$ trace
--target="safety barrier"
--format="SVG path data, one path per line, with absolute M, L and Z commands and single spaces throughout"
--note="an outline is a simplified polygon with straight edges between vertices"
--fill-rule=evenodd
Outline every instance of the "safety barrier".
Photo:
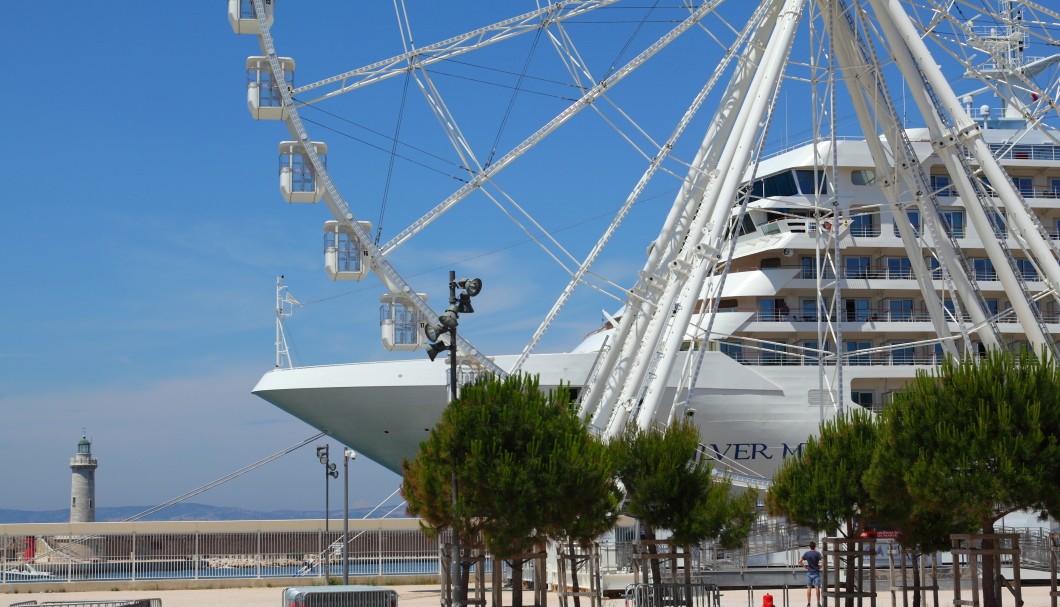
M 626 607 L 720 607 L 720 591 L 717 585 L 711 583 L 693 582 L 688 584 L 682 583 L 665 582 L 654 584 L 648 583 L 632 584 L 628 586 L 625 592 Z

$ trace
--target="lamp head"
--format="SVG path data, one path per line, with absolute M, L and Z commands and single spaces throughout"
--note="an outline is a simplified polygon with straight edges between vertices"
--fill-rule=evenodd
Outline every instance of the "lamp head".
M 328 453 L 328 445 L 317 445 L 316 449 L 317 458 L 318 456 L 323 462 Z
M 433 363 L 439 353 L 449 350 L 449 346 L 440 342 L 436 342 L 429 345 L 427 349 L 427 353 L 430 359 Z
M 424 332 L 428 341 L 435 342 L 439 340 L 442 335 L 448 332 L 448 328 L 435 324 L 427 323 L 424 327 Z
M 467 293 L 461 293 L 459 296 L 458 301 L 456 305 L 456 311 L 459 313 L 473 313 L 474 310 L 471 304 L 470 298 L 471 296 Z
M 451 305 L 446 311 L 439 315 L 439 322 L 447 329 L 452 329 L 458 326 L 458 313 L 455 306 Z
M 478 278 L 462 278 L 456 281 L 456 287 L 464 290 L 469 296 L 473 297 L 480 293 L 482 286 L 482 281 Z

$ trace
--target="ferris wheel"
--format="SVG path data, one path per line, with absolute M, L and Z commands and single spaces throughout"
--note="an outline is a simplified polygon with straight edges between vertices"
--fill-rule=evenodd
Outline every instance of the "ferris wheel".
M 609 305 L 627 312 L 606 322 L 620 329 L 588 384 L 587 413 L 614 428 L 633 416 L 654 417 L 650 383 L 672 372 L 666 365 L 686 343 L 689 327 L 712 326 L 698 311 L 710 276 L 725 276 L 733 252 L 726 248 L 747 182 L 769 150 L 796 141 L 838 141 L 848 134 L 876 140 L 907 122 L 910 104 L 923 120 L 970 137 L 972 128 L 956 117 L 961 109 L 974 112 L 971 102 L 955 97 L 940 68 L 983 75 L 984 92 L 1013 99 L 1008 108 L 1031 125 L 1057 120 L 1057 78 L 1035 78 L 1036 69 L 1055 71 L 1055 64 L 1023 55 L 1027 43 L 1055 45 L 1060 15 L 1032 1 L 1003 0 L 996 8 L 958 0 L 763 1 L 755 6 L 725 1 L 632 7 L 616 0 L 578 0 L 534 5 L 514 17 L 492 19 L 495 5 L 462 15 L 440 14 L 443 10 L 396 1 L 388 27 L 395 31 L 393 46 L 359 67 L 344 66 L 339 56 L 300 56 L 298 28 L 283 28 L 274 0 L 229 0 L 228 16 L 234 32 L 257 37 L 261 54 L 247 58 L 247 105 L 255 120 L 283 122 L 289 136 L 278 144 L 280 194 L 287 203 L 324 203 L 330 212 L 323 224 L 325 271 L 332 280 L 378 279 L 382 286 L 381 342 L 388 351 L 425 348 L 424 326 L 440 320 L 413 278 L 423 265 L 402 250 L 423 250 L 461 234 L 477 234 L 496 252 L 515 242 L 530 243 L 552 267 L 548 280 L 534 270 L 513 281 L 535 284 L 541 319 L 526 326 L 526 345 L 514 367 L 502 368 L 462 337 L 454 347 L 464 362 L 498 374 L 518 370 L 568 306 Z M 1017 208 L 1007 215 L 1027 238 L 1020 242 L 1050 284 L 1060 286 L 1055 246 L 1045 226 Z M 839 255 L 838 241 L 847 225 L 836 209 L 838 195 L 822 193 L 812 206 L 821 222 L 821 256 Z M 975 294 L 975 279 L 962 269 L 959 252 L 948 249 L 942 223 L 925 222 L 925 231 L 940 245 L 951 291 Z M 1053 343 L 1029 296 L 1019 309 L 1033 343 Z M 892 141 L 878 153 L 912 173 L 917 157 Z M 504 241 L 496 222 L 477 220 L 468 208 L 491 207 L 515 235 Z M 1004 88 L 990 75 L 1015 65 L 1030 67 Z M 835 97 L 849 94 L 865 107 L 842 115 Z M 359 147 L 378 156 L 337 161 L 338 151 Z M 972 310 L 972 332 L 991 333 L 989 318 Z M 919 229 L 903 234 L 909 250 L 924 248 Z M 930 310 L 939 332 L 946 332 L 943 306 Z M 389 201 L 404 197 L 418 208 L 387 209 Z M 385 117 L 388 127 L 365 127 L 365 116 Z M 471 29 L 452 31 L 461 18 L 474 20 Z M 649 251 L 633 257 L 640 272 L 631 272 L 629 250 Z M 617 414 L 620 402 L 637 402 L 623 415 Z M 426 29 L 439 41 L 419 45 Z M 835 159 L 816 160 L 827 173 Z M 522 273 L 522 268 L 496 269 L 500 274 Z M 302 71 L 318 75 L 300 85 Z

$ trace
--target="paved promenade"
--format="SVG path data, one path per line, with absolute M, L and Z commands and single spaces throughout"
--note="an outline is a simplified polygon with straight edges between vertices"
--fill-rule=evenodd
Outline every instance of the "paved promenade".
M 23 601 L 52 602 L 88 600 L 110 601 L 123 599 L 160 598 L 163 607 L 276 607 L 280 604 L 283 587 L 268 588 L 245 588 L 182 590 L 87 591 L 13 594 L 0 594 L 0 607 L 6 607 Z M 763 593 L 772 592 L 777 607 L 800 607 L 805 604 L 805 592 L 801 590 L 790 592 L 788 604 L 777 590 L 756 591 L 752 596 L 746 590 L 730 590 L 722 592 L 721 607 L 761 607 Z M 438 585 L 422 586 L 393 586 L 399 596 L 399 607 L 438 607 L 440 595 Z M 1024 607 L 1050 607 L 1049 587 L 1024 587 Z M 888 592 L 878 594 L 877 604 L 880 607 L 892 606 L 891 596 Z M 952 592 L 940 592 L 939 605 L 952 606 Z M 625 607 L 624 599 L 606 599 L 604 607 Z M 553 607 L 559 607 L 560 603 L 555 593 L 550 592 L 547 603 Z M 1014 601 L 1007 593 L 1003 605 L 1013 605 Z M 523 599 L 527 605 L 533 598 L 528 592 Z M 505 592 L 505 605 L 511 605 L 509 593 Z M 923 607 L 934 607 L 930 597 Z M 897 606 L 902 607 L 902 598 L 898 595 Z M 965 593 L 962 598 L 970 598 Z

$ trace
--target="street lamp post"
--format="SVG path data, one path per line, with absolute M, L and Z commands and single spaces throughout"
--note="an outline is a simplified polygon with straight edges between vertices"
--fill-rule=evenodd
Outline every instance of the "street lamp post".
M 349 535 L 349 461 L 356 458 L 355 450 L 344 448 L 344 478 L 345 482 L 344 491 L 344 512 L 343 535 L 343 547 L 342 551 L 343 565 L 343 585 L 349 585 L 349 557 L 348 553 Z
M 449 308 L 439 316 L 439 325 L 428 324 L 423 328 L 430 343 L 428 347 L 428 355 L 433 362 L 440 352 L 448 350 L 450 354 L 450 387 L 451 401 L 455 401 L 458 395 L 457 350 L 457 330 L 459 313 L 474 313 L 470 300 L 481 291 L 482 281 L 477 278 L 456 280 L 455 271 L 449 271 Z M 462 554 L 459 539 L 454 526 L 453 541 L 453 552 L 451 556 L 451 578 L 450 585 L 451 607 L 463 607 L 466 603 L 466 595 L 461 594 L 454 596 L 454 587 L 461 578 L 462 568 L 461 564 Z M 452 475 L 452 501 L 455 509 L 458 493 L 458 485 L 454 468 Z M 444 333 L 449 333 L 449 344 L 444 344 L 440 339 Z M 462 289 L 461 293 L 457 295 L 457 289 Z
M 329 479 L 338 477 L 337 465 L 330 462 L 329 455 L 329 444 L 316 446 L 317 457 L 324 467 L 325 474 L 324 478 L 325 482 L 325 542 L 329 542 L 329 506 L 330 501 L 329 496 Z M 324 566 L 323 573 L 326 586 L 330 571 L 330 558 L 331 544 L 327 543 L 324 554 Z

